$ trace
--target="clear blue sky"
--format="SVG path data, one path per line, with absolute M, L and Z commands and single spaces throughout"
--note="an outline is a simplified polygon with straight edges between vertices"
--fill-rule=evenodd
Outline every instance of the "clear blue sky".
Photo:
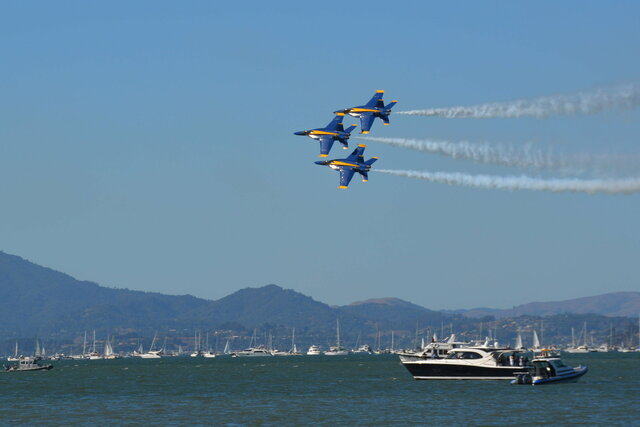
M 292 132 L 326 125 L 334 110 L 363 103 L 379 88 L 402 109 L 463 105 L 568 92 L 640 80 L 640 3 L 634 1 L 458 2 L 325 2 L 1 1 L 0 6 L 0 249 L 81 278 L 112 286 L 217 299 L 244 287 L 275 283 L 335 305 L 372 297 L 395 296 L 435 309 L 483 306 L 506 307 L 535 300 L 556 300 L 615 291 L 639 291 L 640 195 L 620 196 L 493 191 L 447 186 L 374 173 L 366 185 L 355 178 L 348 191 L 337 190 L 338 174 L 316 165 L 318 145 Z M 458 120 L 393 116 L 389 127 L 374 124 L 371 136 L 462 139 L 516 143 L 537 142 L 572 151 L 639 153 L 640 111 L 547 119 Z M 367 154 L 380 156 L 377 167 L 507 174 L 517 172 L 368 143 Z M 346 153 L 335 146 L 332 158 Z

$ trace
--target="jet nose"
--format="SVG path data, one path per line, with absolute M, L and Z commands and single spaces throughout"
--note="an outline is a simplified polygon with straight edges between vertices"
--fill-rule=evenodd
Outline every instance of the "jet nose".
M 326 161 L 315 161 L 314 163 L 318 165 L 326 165 Z
M 298 132 L 294 132 L 294 135 L 304 136 L 305 135 L 305 131 L 296 131 Z

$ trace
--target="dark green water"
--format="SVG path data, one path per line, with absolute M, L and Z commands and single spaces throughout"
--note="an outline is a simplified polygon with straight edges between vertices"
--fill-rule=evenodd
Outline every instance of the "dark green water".
M 54 424 L 253 425 L 299 425 L 303 424 L 376 425 L 552 425 L 579 424 L 640 425 L 640 353 L 567 355 L 562 358 L 570 365 L 587 364 L 591 371 L 577 383 L 555 384 L 534 387 L 510 385 L 508 381 L 414 381 L 395 356 L 295 357 L 195 359 L 189 358 L 165 358 L 160 360 L 70 361 L 56 362 L 52 371 L 25 373 L 0 373 L 0 425 Z

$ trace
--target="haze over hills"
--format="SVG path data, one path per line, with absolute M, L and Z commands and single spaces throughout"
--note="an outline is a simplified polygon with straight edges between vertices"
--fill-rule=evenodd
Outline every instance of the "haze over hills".
M 616 292 L 595 296 L 585 297 L 562 301 L 552 302 L 533 302 L 517 306 L 511 309 L 478 308 L 467 310 L 457 310 L 453 312 L 462 314 L 468 317 L 475 317 L 494 316 L 498 318 L 512 317 L 516 316 L 525 315 L 545 316 L 565 313 L 584 314 L 598 314 L 608 316 L 632 317 L 640 315 L 640 292 Z
M 603 318 L 625 312 L 635 317 L 640 309 L 640 292 L 616 293 L 561 302 L 526 304 L 510 310 L 472 310 L 456 312 L 435 311 L 395 298 L 377 298 L 338 307 L 332 307 L 303 294 L 274 285 L 243 289 L 214 302 L 188 295 L 174 296 L 155 293 L 103 287 L 91 282 L 79 281 L 68 275 L 35 264 L 16 256 L 0 252 L 0 339 L 24 338 L 38 336 L 57 340 L 76 339 L 85 331 L 97 330 L 102 335 L 117 333 L 123 336 L 150 336 L 157 330 L 192 336 L 193 329 L 226 330 L 242 335 L 250 334 L 254 327 L 283 335 L 289 334 L 293 327 L 306 339 L 325 344 L 335 338 L 336 319 L 340 319 L 343 338 L 355 340 L 356 335 L 375 337 L 378 331 L 395 331 L 397 340 L 414 341 L 420 335 L 424 336 L 427 329 L 443 334 L 452 330 L 473 338 L 487 332 L 487 324 L 495 318 L 509 318 L 518 316 L 517 321 L 505 320 L 494 324 L 494 329 L 499 327 L 503 336 L 510 337 L 517 327 L 527 329 L 536 324 L 535 316 L 553 316 L 544 322 L 548 336 L 555 330 L 558 337 L 565 337 L 571 327 L 580 325 L 586 319 L 594 329 L 606 334 L 611 324 L 630 336 L 629 326 L 638 322 L 619 317 Z M 593 311 L 594 315 L 585 316 L 585 311 Z M 576 315 L 563 315 L 572 310 Z

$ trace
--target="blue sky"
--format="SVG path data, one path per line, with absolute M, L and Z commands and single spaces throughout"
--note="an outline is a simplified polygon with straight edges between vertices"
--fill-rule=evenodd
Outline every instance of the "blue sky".
M 615 291 L 640 290 L 637 259 L 640 252 L 640 195 L 620 196 L 497 191 L 447 186 L 374 173 L 366 185 L 355 178 L 348 191 L 338 191 L 338 173 L 314 165 L 319 147 L 309 139 L 292 135 L 294 131 L 326 125 L 334 110 L 364 103 L 376 89 L 386 89 L 386 100 L 399 99 L 397 110 L 471 104 L 578 91 L 640 80 L 640 4 L 631 1 L 499 2 L 368 2 L 366 8 L 339 2 L 164 2 L 0 1 L 0 148 L 0 249 L 67 273 L 108 286 L 219 298 L 244 287 L 275 283 L 335 305 L 372 297 L 395 296 L 432 308 L 507 307 L 535 300 L 556 300 Z M 570 152 L 638 153 L 640 115 L 637 110 L 584 117 L 472 120 L 392 116 L 388 128 L 374 123 L 371 136 L 423 138 L 541 144 Z M 503 174 L 522 172 L 443 158 L 368 142 L 367 154 L 381 157 L 376 167 Z M 335 146 L 330 158 L 345 154 Z

